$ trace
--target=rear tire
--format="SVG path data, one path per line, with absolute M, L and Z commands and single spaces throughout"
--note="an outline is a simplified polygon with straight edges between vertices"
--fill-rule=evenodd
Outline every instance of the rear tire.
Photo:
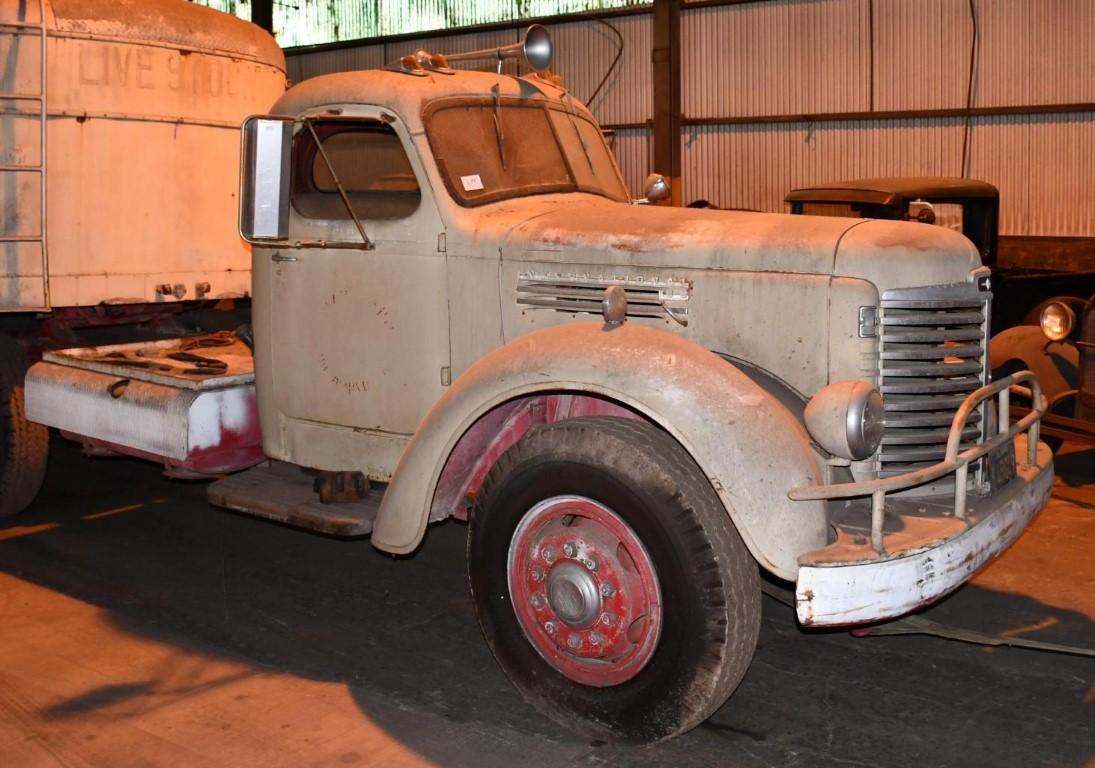
M 511 681 L 533 706 L 563 726 L 591 737 L 634 742 L 653 742 L 683 733 L 708 717 L 729 698 L 747 670 L 756 644 L 760 614 L 758 569 L 704 473 L 672 437 L 647 423 L 619 418 L 594 417 L 569 420 L 531 430 L 499 459 L 485 480 L 469 522 L 469 577 L 479 619 L 489 646 Z M 647 613 L 649 620 L 630 622 L 628 611 Z M 626 592 L 630 604 L 618 608 Z
M 32 503 L 41 488 L 47 466 L 49 433 L 46 427 L 26 420 L 24 408 L 24 380 L 27 368 L 26 357 L 19 345 L 10 337 L 0 335 L 0 518 L 19 513 Z

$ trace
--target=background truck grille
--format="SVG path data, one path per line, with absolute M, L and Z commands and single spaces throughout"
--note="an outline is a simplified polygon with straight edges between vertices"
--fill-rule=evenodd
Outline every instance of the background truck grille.
M 943 458 L 950 424 L 957 409 L 967 395 L 988 381 L 986 343 L 988 334 L 991 293 L 978 290 L 974 283 L 888 290 L 882 296 L 880 318 L 880 388 L 885 404 L 885 429 L 879 456 L 880 476 L 885 477 L 932 465 Z M 962 447 L 968 447 L 981 441 L 984 407 L 971 413 L 962 436 Z

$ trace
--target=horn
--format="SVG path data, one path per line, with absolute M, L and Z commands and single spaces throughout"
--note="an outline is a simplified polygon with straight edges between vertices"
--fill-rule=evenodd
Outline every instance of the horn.
M 496 58 L 498 62 L 498 71 L 501 72 L 502 60 L 510 58 L 523 57 L 529 69 L 538 72 L 550 68 L 553 55 L 553 44 L 546 28 L 538 24 L 532 24 L 527 29 L 521 41 L 507 46 L 483 49 L 467 52 L 445 55 L 443 59 L 448 62 L 473 59 Z

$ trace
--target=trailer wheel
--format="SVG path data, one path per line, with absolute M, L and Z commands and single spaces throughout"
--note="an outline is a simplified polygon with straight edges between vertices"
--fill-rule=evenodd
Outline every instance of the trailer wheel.
M 756 565 L 703 472 L 672 437 L 649 424 L 620 418 L 592 417 L 569 420 L 531 430 L 499 459 L 485 480 L 470 519 L 468 550 L 469 578 L 479 620 L 489 646 L 508 677 L 531 704 L 563 726 L 592 737 L 635 742 L 651 742 L 671 737 L 698 725 L 726 701 L 741 680 L 751 660 L 759 628 L 760 596 Z
M 14 339 L 0 334 L 0 518 L 16 514 L 30 505 L 40 490 L 44 477 L 48 454 L 48 428 L 26 420 L 24 409 L 24 379 L 27 367 L 25 354 Z

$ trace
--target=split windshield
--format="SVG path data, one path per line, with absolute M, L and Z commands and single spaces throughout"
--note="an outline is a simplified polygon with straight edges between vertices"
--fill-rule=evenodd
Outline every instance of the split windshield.
M 556 192 L 587 192 L 626 202 L 628 195 L 608 149 L 596 125 L 564 101 L 558 103 L 493 96 L 486 99 L 476 98 L 445 99 L 429 106 L 424 116 L 426 131 L 437 165 L 451 194 L 461 205 L 473 206 L 515 197 Z

